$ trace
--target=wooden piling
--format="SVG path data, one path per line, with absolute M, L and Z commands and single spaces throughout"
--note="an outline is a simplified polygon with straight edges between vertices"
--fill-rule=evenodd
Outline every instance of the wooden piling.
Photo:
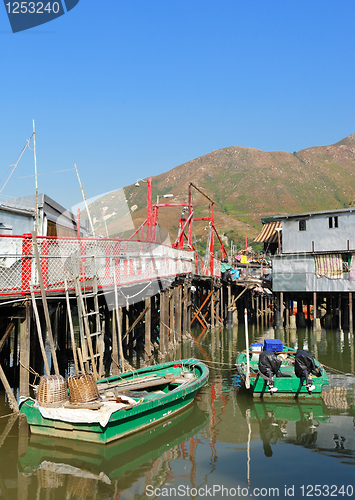
M 349 331 L 352 335 L 353 331 L 353 299 L 352 292 L 349 292 Z
M 147 297 L 145 300 L 146 313 L 145 314 L 145 360 L 146 364 L 149 363 L 152 349 L 151 344 L 151 298 Z
M 170 302 L 169 321 L 169 330 L 170 339 L 175 345 L 176 340 L 175 335 L 174 313 L 175 309 L 175 294 L 173 289 L 172 288 L 170 295 Z
M 161 290 L 160 295 L 160 323 L 159 330 L 160 346 L 160 350 L 161 354 L 165 354 L 167 349 L 166 342 L 165 326 L 164 321 L 166 315 L 165 311 L 166 307 L 166 296 L 164 290 Z
M 112 314 L 112 368 L 112 375 L 116 375 L 115 376 L 119 374 L 119 358 L 118 347 L 117 330 L 116 321 L 117 323 L 117 318 L 115 309 L 113 309 Z
M 176 339 L 179 343 L 181 340 L 181 285 L 180 285 L 175 288 L 175 323 Z
M 25 319 L 20 325 L 20 370 L 19 393 L 20 397 L 29 397 L 29 377 L 30 355 L 30 330 L 32 311 L 31 302 L 28 300 L 26 300 L 25 305 Z

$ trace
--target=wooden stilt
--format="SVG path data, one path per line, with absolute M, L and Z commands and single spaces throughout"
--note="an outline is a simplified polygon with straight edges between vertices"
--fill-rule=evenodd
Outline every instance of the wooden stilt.
M 284 300 L 284 296 L 283 292 L 280 292 L 279 301 L 280 320 L 280 327 L 283 327 L 283 318 Z
M 223 283 L 224 282 L 221 282 L 220 295 L 220 315 L 222 324 L 224 324 L 225 313 L 224 308 L 224 295 L 223 288 L 224 290 Z
M 175 337 L 175 323 L 174 319 L 175 303 L 175 296 L 174 289 L 173 289 L 171 290 L 170 291 L 170 300 L 169 325 L 170 329 L 169 333 L 170 339 L 174 345 L 176 340 Z
M 285 326 L 288 330 L 290 327 L 290 315 L 289 300 L 289 296 L 287 293 L 285 300 Z
M 159 329 L 160 347 L 160 351 L 163 355 L 166 351 L 166 346 L 165 342 L 166 340 L 165 329 L 164 318 L 165 320 L 166 296 L 163 290 L 160 293 L 160 325 Z
M 181 287 L 180 285 L 175 288 L 175 323 L 176 339 L 179 343 L 181 340 Z
M 149 297 L 145 299 L 145 353 L 145 360 L 146 364 L 149 363 L 151 354 L 152 347 L 151 346 L 151 298 Z
M 215 312 L 214 308 L 215 306 L 214 287 L 213 278 L 211 281 L 211 292 L 210 311 L 210 322 L 212 329 L 215 325 Z
M 114 309 L 112 312 L 112 366 L 112 374 L 114 375 L 118 375 L 119 373 L 119 364 L 118 343 L 117 336 L 116 317 L 116 313 Z
M 21 323 L 20 328 L 20 374 L 19 393 L 20 397 L 29 397 L 29 375 L 30 353 L 30 334 L 31 312 L 31 304 L 29 300 L 26 300 L 25 307 L 25 320 Z
M 121 366 L 122 373 L 126 372 L 125 371 L 124 362 L 124 358 L 122 344 L 122 324 L 118 309 L 119 309 L 118 304 L 118 294 L 116 280 L 116 275 L 115 278 L 115 283 L 114 287 L 115 295 L 115 302 L 116 324 L 117 329 L 118 345 L 118 349 Z
M 352 292 L 349 292 L 349 331 L 352 335 L 353 331 L 353 299 Z
M 188 334 L 192 333 L 191 332 L 191 320 L 190 322 L 191 314 L 191 289 L 190 282 L 187 287 L 187 293 L 186 312 L 186 329 Z

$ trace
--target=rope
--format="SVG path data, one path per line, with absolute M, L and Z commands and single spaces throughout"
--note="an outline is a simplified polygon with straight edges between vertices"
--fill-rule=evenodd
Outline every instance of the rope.
M 216 362 L 208 360 L 202 360 L 198 358 L 189 358 L 191 359 L 195 359 L 200 362 L 205 364 L 210 363 L 220 365 L 228 365 L 229 367 L 230 368 L 226 368 L 212 367 L 210 367 L 214 369 L 225 370 L 230 371 L 231 369 L 235 369 L 237 365 L 223 362 Z
M 219 350 L 223 352 L 234 353 L 232 354 L 239 355 L 240 353 L 240 351 L 236 351 L 222 348 L 223 347 L 219 347 L 215 346 L 214 348 L 215 350 Z M 206 344 L 204 343 L 198 342 L 199 345 L 207 347 L 210 347 L 210 344 Z M 194 340 L 196 340 L 195 338 Z
M 353 376 L 354 378 L 355 374 L 351 372 L 352 373 L 347 373 L 336 369 L 332 367 L 328 366 L 323 363 L 321 363 L 322 366 L 339 374 L 345 375 L 348 376 Z
M 128 302 L 128 300 L 133 298 L 139 295 L 145 291 L 150 285 L 153 282 L 149 281 L 147 285 L 141 290 L 134 295 L 130 296 L 127 295 L 127 296 L 120 290 L 118 290 L 125 299 L 126 297 L 126 302 Z
M 34 386 L 37 379 L 38 378 L 40 378 L 40 376 L 34 369 L 30 367 L 26 367 L 20 360 L 19 363 L 25 370 L 26 370 L 31 374 L 35 376 L 35 378 L 32 386 Z

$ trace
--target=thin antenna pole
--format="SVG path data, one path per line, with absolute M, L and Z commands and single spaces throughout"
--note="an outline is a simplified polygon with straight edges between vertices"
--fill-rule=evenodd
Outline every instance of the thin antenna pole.
M 92 233 L 95 238 L 95 233 L 91 218 L 85 195 L 83 187 L 81 183 L 76 163 L 74 163 L 75 168 L 77 175 L 79 183 L 82 193 L 84 201 L 88 216 L 92 232 Z
M 35 224 L 36 234 L 38 234 L 39 225 L 38 208 L 38 190 L 37 171 L 36 151 L 35 128 L 35 121 L 33 118 L 33 131 L 34 151 L 34 157 L 35 177 L 36 199 L 36 215 Z
M 5 183 L 1 189 L 0 188 L 0 193 L 1 193 L 7 184 L 15 169 L 16 169 L 19 162 L 27 147 L 28 147 L 33 135 L 33 133 L 29 140 L 28 139 L 26 144 L 22 150 L 20 155 L 16 163 L 9 166 L 9 167 L 13 166 L 13 168 Z

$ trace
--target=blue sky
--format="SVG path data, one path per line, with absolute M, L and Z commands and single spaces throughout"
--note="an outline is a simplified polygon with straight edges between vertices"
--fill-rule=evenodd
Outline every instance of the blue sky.
M 0 18 L 1 67 L 0 124 L 0 190 L 5 182 L 9 165 L 15 162 L 32 131 L 32 118 L 36 123 L 37 166 L 39 174 L 72 168 L 76 161 L 87 198 L 135 183 L 137 178 L 157 175 L 187 161 L 220 148 L 231 146 L 247 146 L 269 151 L 282 150 L 291 152 L 312 146 L 331 144 L 355 132 L 354 52 L 355 32 L 353 25 L 355 6 L 354 1 L 252 0 L 80 0 L 76 7 L 60 18 L 33 29 L 12 34 L 4 6 Z M 81 201 L 81 191 L 74 171 L 38 176 L 39 191 L 44 192 L 68 208 Z M 0 196 L 0 200 L 35 193 L 34 177 L 18 178 L 34 174 L 33 151 L 26 151 L 16 170 Z

